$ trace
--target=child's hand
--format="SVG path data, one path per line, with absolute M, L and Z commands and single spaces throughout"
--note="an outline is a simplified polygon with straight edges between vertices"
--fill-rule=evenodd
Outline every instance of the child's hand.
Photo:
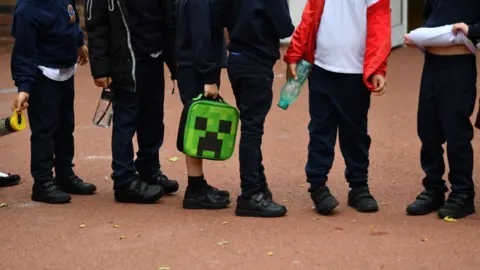
M 98 78 L 94 80 L 94 82 L 96 86 L 104 89 L 108 89 L 110 86 L 112 82 L 112 81 L 111 77 L 105 77 L 103 78 Z
M 28 105 L 29 94 L 25 92 L 19 92 L 16 97 L 13 103 L 12 107 L 12 111 L 19 112 L 20 112 L 28 108 L 29 104 Z
M 78 59 L 77 63 L 81 65 L 83 65 L 87 64 L 89 60 L 88 47 L 86 45 L 82 45 L 84 46 L 79 47 L 78 52 Z
M 205 85 L 204 86 L 204 96 L 207 97 L 217 98 L 219 90 L 218 91 L 218 86 L 215 84 L 207 84 Z
M 289 64 L 286 71 L 287 75 L 286 73 L 287 80 L 291 79 L 292 78 L 296 80 L 297 79 L 296 68 L 297 65 L 295 64 Z
M 377 74 L 375 75 L 374 75 L 372 79 L 372 83 L 375 88 L 373 91 L 374 95 L 379 96 L 383 95 L 385 93 L 386 89 L 386 79 L 383 75 Z
M 460 31 L 464 33 L 462 34 L 468 35 L 469 30 L 469 26 L 467 24 L 463 23 L 457 23 L 453 25 L 452 30 L 454 34 L 456 34 Z

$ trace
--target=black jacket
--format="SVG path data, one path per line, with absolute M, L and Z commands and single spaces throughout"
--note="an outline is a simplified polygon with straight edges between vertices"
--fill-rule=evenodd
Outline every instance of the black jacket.
M 205 84 L 212 84 L 218 81 L 218 75 L 221 68 L 226 66 L 227 48 L 224 33 L 224 24 L 220 22 L 220 17 L 221 11 L 217 0 L 180 0 L 178 11 L 177 38 L 176 43 L 176 61 L 179 66 L 188 66 L 193 67 L 202 75 Z
M 113 82 L 112 88 L 116 91 L 136 91 L 135 64 L 135 54 L 132 47 L 129 25 L 128 24 L 128 9 L 127 11 L 125 0 L 87 0 L 85 8 L 85 18 L 90 58 L 91 71 L 94 78 L 111 77 Z M 162 57 L 169 68 L 172 75 L 172 79 L 176 79 L 177 70 L 177 66 L 174 60 L 175 25 L 177 4 L 178 0 L 162 0 L 165 21 L 163 26 L 164 30 L 164 45 Z

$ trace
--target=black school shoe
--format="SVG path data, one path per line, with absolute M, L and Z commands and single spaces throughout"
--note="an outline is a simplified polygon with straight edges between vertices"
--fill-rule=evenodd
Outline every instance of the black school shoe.
M 94 194 L 97 189 L 95 185 L 88 183 L 85 182 L 77 176 L 73 174 L 74 175 L 56 177 L 55 180 L 60 188 L 61 188 L 61 190 L 69 194 L 84 195 L 89 195 Z
M 252 197 L 247 198 L 240 196 L 237 199 L 237 204 L 235 212 L 236 216 L 259 217 L 267 217 L 265 218 L 281 217 L 285 215 L 287 211 L 286 207 L 275 202 L 270 198 L 263 192 L 254 194 Z
M 71 202 L 71 196 L 62 190 L 55 180 L 44 182 L 35 182 L 32 189 L 32 195 L 31 199 L 34 201 L 47 203 L 54 204 L 63 204 Z
M 348 198 L 348 205 L 356 209 L 358 212 L 365 213 L 377 212 L 379 209 L 377 201 L 374 198 L 371 194 L 368 188 L 369 187 L 363 187 L 361 188 L 352 188 L 349 193 Z
M 452 192 L 445 203 L 438 211 L 438 216 L 441 218 L 450 217 L 456 219 L 464 218 L 475 213 L 474 196 L 469 194 Z
M 142 181 L 143 181 L 151 185 L 158 185 L 163 187 L 164 191 L 164 193 L 168 195 L 174 193 L 178 191 L 179 187 L 178 181 L 172 180 L 170 180 L 167 176 L 162 173 L 159 174 L 149 178 L 143 178 L 142 176 Z
M 441 189 L 426 189 L 419 194 L 414 202 L 407 206 L 406 210 L 407 214 L 416 216 L 421 215 L 426 215 L 438 210 L 444 205 L 445 201 L 445 192 Z
M 130 203 L 147 204 L 154 203 L 164 196 L 164 191 L 162 187 L 158 185 L 151 185 L 139 180 L 140 179 L 136 179 L 128 184 L 122 187 L 114 187 L 114 196 L 116 201 L 122 203 Z
M 211 186 L 208 184 L 199 188 L 194 188 L 190 186 L 187 186 L 184 197 L 183 204 L 183 209 L 198 209 L 215 210 L 227 208 L 231 203 L 228 191 L 223 191 Z
M 334 212 L 333 211 L 339 204 L 338 200 L 332 195 L 328 187 L 324 186 L 319 188 L 312 191 L 310 195 L 312 200 L 315 205 L 317 212 L 322 215 L 330 215 Z
M 20 183 L 21 179 L 19 175 L 15 175 L 7 174 L 9 175 L 5 177 L 1 176 L 0 177 L 0 187 L 9 187 L 17 185 Z

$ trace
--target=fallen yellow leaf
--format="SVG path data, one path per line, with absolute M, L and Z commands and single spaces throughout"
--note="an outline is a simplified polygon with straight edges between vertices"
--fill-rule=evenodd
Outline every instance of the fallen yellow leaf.
M 162 266 L 163 267 L 160 267 L 156 270 L 170 270 L 170 267 Z
M 82 224 L 81 223 L 80 228 L 85 228 L 86 226 L 86 224 Z
M 232 242 L 229 240 L 224 240 L 226 241 L 222 241 L 215 243 L 218 245 L 222 246 L 230 244 Z
M 115 224 L 114 223 L 113 228 L 119 228 L 119 225 Z
M 6 207 L 9 205 L 6 203 L 0 203 L 0 208 Z
M 221 224 L 226 225 L 229 223 L 225 221 Z
M 170 160 L 168 161 L 175 162 L 179 160 L 179 158 L 175 156 L 168 159 Z
M 271 256 L 275 253 L 271 252 L 268 252 L 267 255 L 269 256 Z
M 135 237 L 139 237 L 141 235 L 139 234 L 135 234 Z
M 370 228 L 374 228 L 375 226 L 374 225 L 370 225 Z
M 448 216 L 444 218 L 444 221 L 449 222 L 456 222 L 457 220 L 451 217 L 448 217 Z
M 126 236 L 120 236 L 119 239 L 122 240 L 126 239 Z

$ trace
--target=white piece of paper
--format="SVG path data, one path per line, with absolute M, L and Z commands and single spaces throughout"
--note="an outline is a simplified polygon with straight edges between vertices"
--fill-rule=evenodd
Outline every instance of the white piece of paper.
M 418 46 L 424 49 L 426 47 L 444 47 L 454 45 L 462 44 L 468 47 L 469 50 L 473 53 L 475 53 L 477 49 L 475 45 L 468 37 L 463 34 L 463 32 L 453 33 L 452 29 L 453 25 L 445 25 L 445 26 L 429 28 L 425 27 L 418 28 L 410 32 L 407 36 L 409 40 Z

